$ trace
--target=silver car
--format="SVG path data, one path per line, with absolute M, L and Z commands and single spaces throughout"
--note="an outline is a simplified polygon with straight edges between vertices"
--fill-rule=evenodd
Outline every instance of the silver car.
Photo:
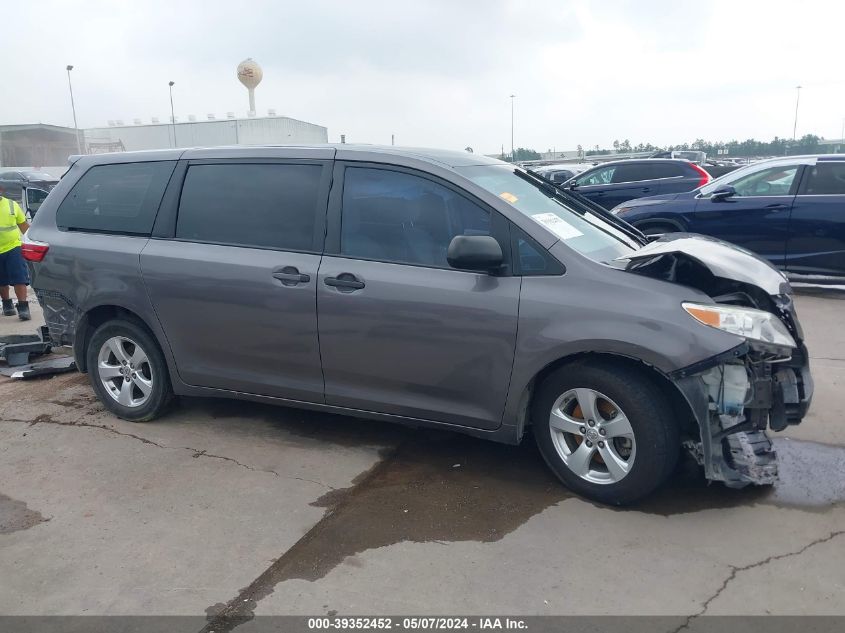
M 194 149 L 74 157 L 69 171 L 41 205 L 23 247 L 53 343 L 73 346 L 77 363 L 106 407 L 120 418 L 142 422 L 161 416 L 175 395 L 239 398 L 458 431 L 514 445 L 530 430 L 551 470 L 572 490 L 605 503 L 628 504 L 650 493 L 670 476 L 682 451 L 692 454 L 706 477 L 734 487 L 774 482 L 778 465 L 765 431 L 800 422 L 811 401 L 813 385 L 789 284 L 779 272 L 753 254 L 712 239 L 676 233 L 652 244 L 621 220 L 519 167 L 465 152 L 341 145 L 336 146 Z

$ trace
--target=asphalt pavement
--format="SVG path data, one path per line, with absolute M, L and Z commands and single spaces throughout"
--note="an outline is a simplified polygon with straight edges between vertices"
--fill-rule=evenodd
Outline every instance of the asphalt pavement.
M 103 411 L 84 376 L 76 373 L 28 381 L 0 378 L 0 615 L 131 614 L 249 615 L 254 614 L 676 614 L 845 614 L 845 335 L 842 318 L 845 292 L 802 294 L 796 301 L 807 334 L 817 397 L 804 423 L 775 435 L 781 463 L 781 482 L 774 487 L 733 490 L 705 483 L 695 467 L 682 467 L 667 487 L 634 508 L 612 509 L 575 497 L 547 472 L 530 438 L 518 447 L 503 446 L 446 432 L 416 431 L 382 423 L 235 401 L 183 399 L 164 419 L 142 425 L 122 421 Z M 33 302 L 34 322 L 0 319 L 0 333 L 29 333 L 37 326 L 40 313 Z

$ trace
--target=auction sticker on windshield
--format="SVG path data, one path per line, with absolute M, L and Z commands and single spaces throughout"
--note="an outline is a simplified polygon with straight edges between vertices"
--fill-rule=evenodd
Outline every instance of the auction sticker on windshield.
M 553 232 L 559 237 L 564 240 L 582 236 L 583 233 L 553 213 L 534 214 L 530 217 Z

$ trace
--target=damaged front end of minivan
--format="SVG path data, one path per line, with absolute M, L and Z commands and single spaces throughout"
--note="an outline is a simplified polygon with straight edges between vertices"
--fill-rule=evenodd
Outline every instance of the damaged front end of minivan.
M 685 303 L 683 307 L 691 317 L 703 324 L 738 335 L 743 341 L 728 351 L 675 371 L 670 376 L 689 403 L 700 430 L 700 437 L 685 439 L 684 446 L 704 469 L 708 480 L 722 481 L 729 487 L 773 484 L 778 476 L 776 454 L 765 430 L 782 431 L 789 425 L 800 423 L 809 408 L 814 390 L 803 333 L 797 318 L 790 286 L 784 277 L 767 263 L 748 252 L 728 244 L 702 236 L 670 234 L 644 247 L 625 259 L 627 271 L 692 287 L 704 292 L 713 299 L 713 304 Z

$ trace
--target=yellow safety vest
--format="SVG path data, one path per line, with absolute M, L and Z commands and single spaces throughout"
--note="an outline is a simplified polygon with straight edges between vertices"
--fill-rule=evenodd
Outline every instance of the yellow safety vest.
M 27 221 L 20 206 L 12 200 L 7 198 L 0 198 L 0 254 L 7 252 L 21 245 L 21 234 L 18 225 Z

